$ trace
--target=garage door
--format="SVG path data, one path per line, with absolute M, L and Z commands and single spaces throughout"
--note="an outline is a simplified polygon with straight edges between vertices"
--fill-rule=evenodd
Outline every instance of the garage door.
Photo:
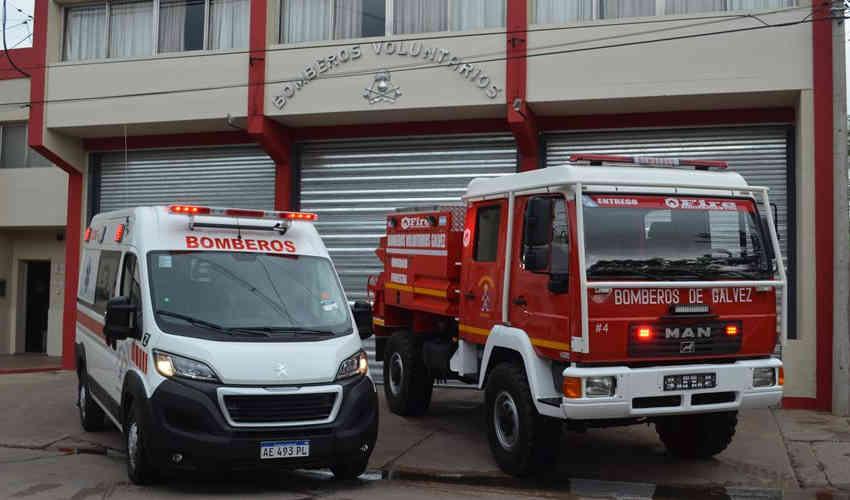
M 728 161 L 729 170 L 740 173 L 750 185 L 769 187 L 770 202 L 777 204 L 778 216 L 777 226 L 786 267 L 788 263 L 787 245 L 793 235 L 789 230 L 789 204 L 794 202 L 789 198 L 788 127 L 749 127 L 601 132 L 563 133 L 547 135 L 547 165 L 551 166 L 566 162 L 571 154 L 590 153 L 709 159 Z M 794 326 L 793 287 L 789 299 L 789 325 Z M 795 339 L 795 333 L 791 327 L 788 335 Z
M 476 177 L 497 176 L 515 172 L 517 155 L 513 139 L 510 135 L 440 137 L 424 139 L 404 139 L 310 143 L 302 145 L 300 153 L 300 210 L 319 213 L 317 227 L 334 261 L 350 301 L 365 298 L 367 277 L 381 272 L 380 263 L 374 253 L 380 237 L 385 234 L 386 214 L 398 207 L 423 206 L 458 201 L 470 180 Z
M 94 213 L 130 207 L 178 202 L 195 203 L 214 206 L 265 209 L 274 209 L 275 165 L 260 147 L 229 147 L 194 149 L 133 151 L 126 154 L 122 152 L 100 154 L 94 163 L 99 183 L 92 191 L 97 203 L 92 209 Z

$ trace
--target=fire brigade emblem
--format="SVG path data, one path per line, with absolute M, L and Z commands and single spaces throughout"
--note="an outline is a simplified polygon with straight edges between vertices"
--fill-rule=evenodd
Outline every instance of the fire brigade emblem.
M 491 291 L 494 287 L 494 283 L 491 277 L 485 275 L 479 280 L 478 284 L 481 289 L 480 310 L 483 316 L 488 316 L 493 307 L 492 302 Z
M 364 89 L 363 97 L 371 104 L 382 103 L 380 102 L 394 103 L 402 94 L 400 87 L 392 85 L 389 71 L 381 71 L 375 74 L 374 80 L 371 86 Z

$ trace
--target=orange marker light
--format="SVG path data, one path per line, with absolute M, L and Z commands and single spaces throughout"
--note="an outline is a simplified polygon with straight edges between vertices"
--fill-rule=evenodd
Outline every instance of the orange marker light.
M 91 236 L 91 232 L 92 232 L 90 227 L 88 227 L 85 232 L 84 235 L 84 241 L 87 242 L 89 241 Z
M 115 242 L 121 242 L 123 237 L 124 229 L 124 224 L 118 224 L 115 234 L 114 239 Z
M 784 386 L 784 367 L 780 367 L 778 371 L 778 385 L 780 386 Z
M 734 336 L 738 335 L 738 327 L 735 325 L 727 325 L 725 329 L 725 332 L 727 336 Z
M 581 378 L 569 377 L 564 377 L 562 385 L 563 389 L 563 393 L 566 398 L 572 398 L 576 399 L 582 397 L 582 383 Z
M 641 340 L 648 340 L 652 338 L 653 333 L 651 327 L 647 326 L 642 326 L 637 329 L 637 337 Z

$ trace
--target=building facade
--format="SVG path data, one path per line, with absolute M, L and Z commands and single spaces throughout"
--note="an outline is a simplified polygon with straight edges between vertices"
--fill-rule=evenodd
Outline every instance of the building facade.
M 573 153 L 587 152 L 723 159 L 752 183 L 770 186 L 792 283 L 789 296 L 791 339 L 782 354 L 786 364 L 786 405 L 847 411 L 847 223 L 843 29 L 831 2 L 772 0 L 215 0 L 77 1 L 36 0 L 34 48 L 22 55 L 27 78 L 4 65 L 0 95 L 0 118 L 11 127 L 26 121 L 29 147 L 60 168 L 43 170 L 66 176 L 55 183 L 66 197 L 50 196 L 50 203 L 66 203 L 64 267 L 53 266 L 53 289 L 61 282 L 66 293 L 49 330 L 71 364 L 80 234 L 94 213 L 134 205 L 184 201 L 226 206 L 311 210 L 320 214 L 318 225 L 351 298 L 364 297 L 366 277 L 380 269 L 373 251 L 383 230 L 383 213 L 399 206 L 457 200 L 470 179 L 556 165 Z M 8 289 L 21 286 L 20 263 L 27 260 L 28 243 L 0 245 L 0 273 L 7 272 Z M 17 314 L 6 312 L 0 350 L 19 351 Z M 21 199 L 7 209 L 25 223 L 26 182 L 15 177 L 8 186 Z

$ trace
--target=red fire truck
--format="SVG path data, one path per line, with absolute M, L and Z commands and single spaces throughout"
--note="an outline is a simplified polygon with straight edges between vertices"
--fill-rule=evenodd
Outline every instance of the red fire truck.
M 564 422 L 571 429 L 652 423 L 670 453 L 685 457 L 709 457 L 724 450 L 734 436 L 738 409 L 777 406 L 783 394 L 783 365 L 772 353 L 786 339 L 785 274 L 767 188 L 749 186 L 739 174 L 725 171 L 725 162 L 575 154 L 567 165 L 471 181 L 460 205 L 405 209 L 387 215 L 387 232 L 376 251 L 384 271 L 368 280 L 378 358 L 383 360 L 384 394 L 394 414 L 419 415 L 428 409 L 435 380 L 457 379 L 485 390 L 487 435 L 494 458 L 505 472 L 516 475 L 528 475 L 555 461 Z

